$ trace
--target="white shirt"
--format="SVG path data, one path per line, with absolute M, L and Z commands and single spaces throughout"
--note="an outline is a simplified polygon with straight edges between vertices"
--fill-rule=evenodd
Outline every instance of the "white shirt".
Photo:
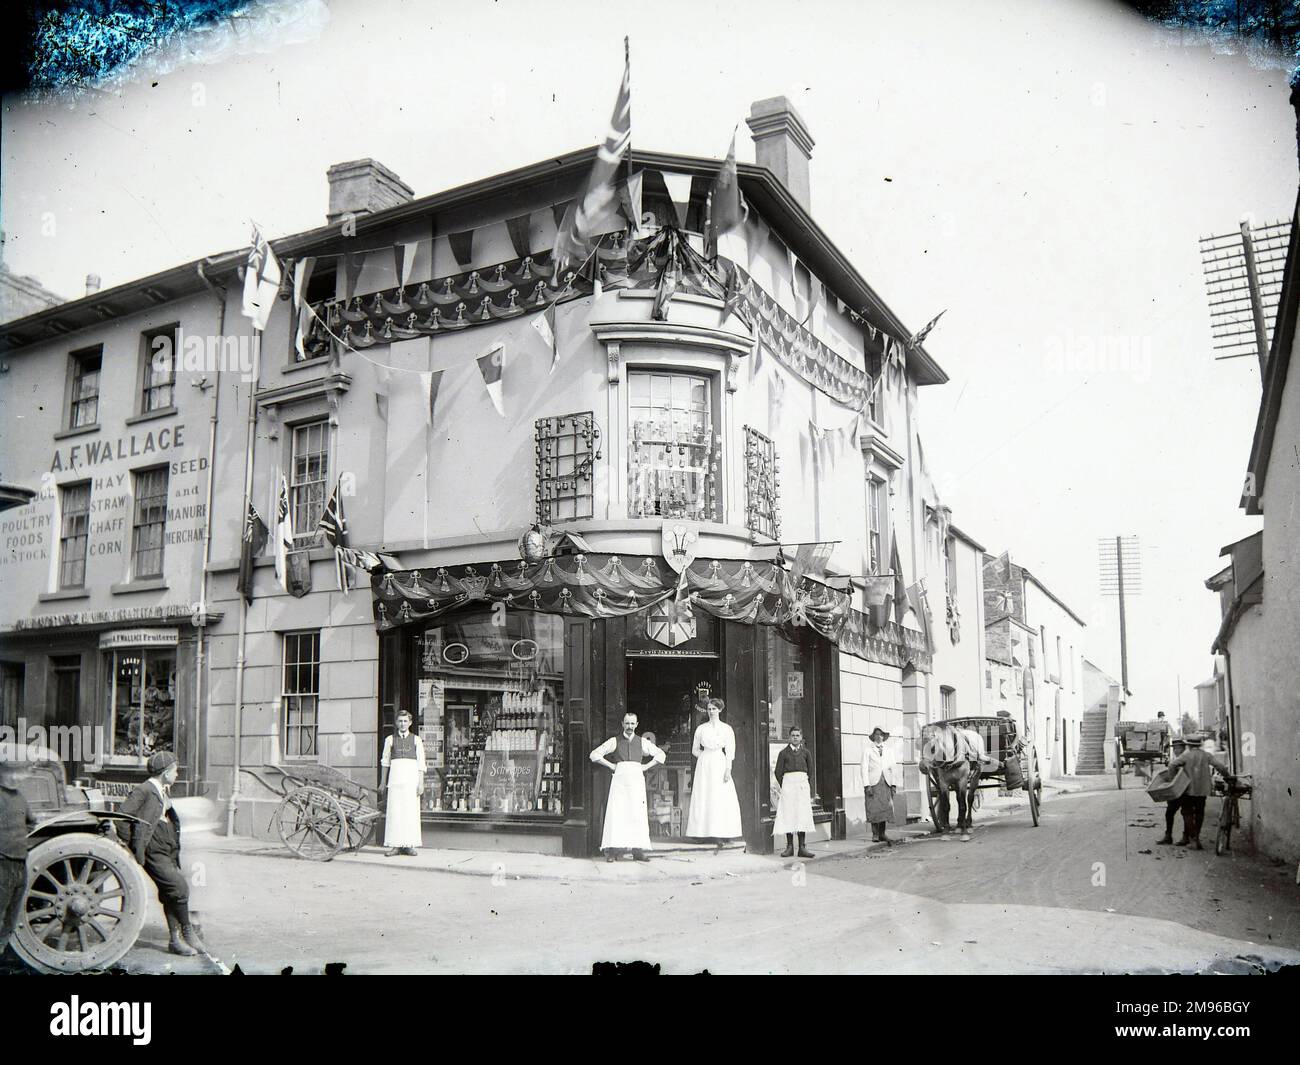
M 734 760 L 736 749 L 735 730 L 729 725 L 721 721 L 706 721 L 699 725 L 694 733 L 692 754 L 698 758 L 704 749 L 720 749 L 725 752 L 729 766 Z
M 869 740 L 864 744 L 861 762 L 861 770 L 864 787 L 872 787 L 883 778 L 891 786 L 897 786 L 897 768 L 895 756 L 888 743 L 878 747 L 874 741 Z
M 427 773 L 427 763 L 422 741 L 418 734 L 407 733 L 413 735 L 418 771 L 422 774 Z M 390 767 L 393 760 L 391 754 L 393 739 L 393 733 L 386 738 L 380 766 Z

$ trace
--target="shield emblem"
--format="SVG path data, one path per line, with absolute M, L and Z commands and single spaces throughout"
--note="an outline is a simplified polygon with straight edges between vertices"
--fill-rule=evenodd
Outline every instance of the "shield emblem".
M 698 544 L 699 532 L 697 523 L 681 519 L 671 519 L 664 522 L 662 529 L 662 555 L 674 571 L 680 574 L 695 560 Z

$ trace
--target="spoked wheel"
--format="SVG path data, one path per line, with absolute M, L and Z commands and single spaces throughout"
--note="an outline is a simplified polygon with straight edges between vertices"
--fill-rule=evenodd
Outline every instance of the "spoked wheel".
M 1123 781 L 1122 774 L 1124 761 L 1123 756 L 1124 751 L 1121 739 L 1116 738 L 1115 742 L 1116 752 L 1116 761 L 1115 759 L 1117 788 L 1123 790 Z
M 940 829 L 938 799 L 934 784 L 929 772 L 925 773 L 927 799 L 931 818 L 936 834 Z
M 28 889 L 11 945 L 30 966 L 44 973 L 73 973 L 112 967 L 133 946 L 143 926 L 149 894 L 145 874 L 129 852 L 119 844 L 100 836 L 78 833 L 52 838 L 38 845 L 28 855 Z
M 1221 810 L 1216 838 L 1215 849 L 1216 857 L 1230 850 L 1230 841 L 1234 810 L 1231 799 L 1225 798 Z
M 371 843 L 378 817 L 368 817 L 363 814 L 353 813 L 347 820 L 347 840 L 344 849 L 349 852 L 354 852 Z
M 1032 822 L 1035 827 L 1039 826 L 1042 783 L 1036 751 L 1031 743 L 1024 757 L 1025 767 L 1025 786 L 1027 791 Z
M 278 832 L 283 844 L 302 858 L 317 861 L 329 861 L 346 846 L 348 839 L 348 820 L 340 804 L 334 796 L 320 788 L 306 786 L 294 790 L 281 802 L 276 815 Z

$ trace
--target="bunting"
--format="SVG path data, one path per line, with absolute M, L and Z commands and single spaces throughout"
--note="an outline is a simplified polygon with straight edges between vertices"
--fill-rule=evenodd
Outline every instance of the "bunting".
M 504 346 L 498 342 L 488 352 L 476 360 L 488 394 L 498 414 L 505 417 L 503 399 Z
M 705 254 L 708 259 L 716 258 L 721 237 L 740 227 L 743 217 L 735 151 L 736 133 L 734 129 L 727 156 L 714 182 L 709 201 L 709 216 L 707 221 Z
M 294 264 L 293 285 L 293 304 L 295 329 L 294 344 L 297 361 L 305 361 L 308 357 L 304 344 L 304 339 L 310 331 L 312 316 L 312 311 L 306 300 L 306 292 L 316 261 L 314 257 L 305 257 Z
M 922 344 L 925 339 L 946 311 L 944 308 L 920 330 L 907 341 L 907 348 L 915 348 Z
M 542 338 L 551 352 L 551 360 L 549 372 L 554 373 L 559 360 L 559 350 L 556 329 L 556 309 L 554 303 L 541 314 L 534 317 L 531 324 L 536 331 Z

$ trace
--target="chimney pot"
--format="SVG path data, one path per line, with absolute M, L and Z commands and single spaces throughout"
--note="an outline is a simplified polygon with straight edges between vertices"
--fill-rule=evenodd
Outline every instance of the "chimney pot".
M 86 275 L 85 284 L 85 295 L 89 296 L 99 291 L 102 283 L 100 275 L 92 273 Z
M 746 122 L 751 130 L 757 164 L 770 170 L 806 211 L 810 209 L 810 180 L 809 167 L 814 141 L 805 123 L 787 97 L 779 96 L 753 102 Z
M 348 214 L 357 215 L 373 213 L 414 200 L 414 191 L 392 171 L 374 159 L 367 158 L 331 165 L 327 171 L 329 194 L 327 223 L 333 223 Z

